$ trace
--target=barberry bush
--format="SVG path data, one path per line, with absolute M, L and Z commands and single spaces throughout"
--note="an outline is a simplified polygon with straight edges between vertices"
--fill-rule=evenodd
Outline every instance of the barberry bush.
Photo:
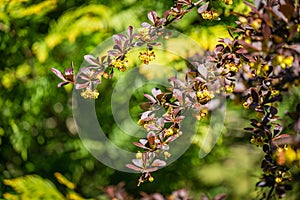
M 50 69 L 61 81 L 57 87 L 73 84 L 83 99 L 100 99 L 104 96 L 99 89 L 109 79 L 113 79 L 116 74 L 125 73 L 134 65 L 129 54 L 135 49 L 142 49 L 136 56 L 142 64 L 149 65 L 161 56 L 157 51 L 163 40 L 168 40 L 172 33 L 168 29 L 185 20 L 189 14 L 196 10 L 200 19 L 194 23 L 222 23 L 222 17 L 228 15 L 234 22 L 227 27 L 228 31 L 227 37 L 220 37 L 215 47 L 204 52 L 200 49 L 186 58 L 189 62 L 181 62 L 184 76 L 166 77 L 170 86 L 166 88 L 151 88 L 151 94 L 143 94 L 147 101 L 141 104 L 142 111 L 137 122 L 144 130 L 145 136 L 130 144 L 134 147 L 138 147 L 135 158 L 128 160 L 127 168 L 140 173 L 136 186 L 142 186 L 145 181 L 153 182 L 156 178 L 154 174 L 167 164 L 168 160 L 172 158 L 172 144 L 179 140 L 187 134 L 183 127 L 184 121 L 191 112 L 194 122 L 207 122 L 216 111 L 224 109 L 224 103 L 217 100 L 221 98 L 228 104 L 235 104 L 244 113 L 248 121 L 247 125 L 239 133 L 246 143 L 252 143 L 264 155 L 257 167 L 261 169 L 260 177 L 256 177 L 257 199 L 276 199 L 285 197 L 289 191 L 298 186 L 300 155 L 299 150 L 300 110 L 299 93 L 298 89 L 300 70 L 300 10 L 298 1 L 280 0 L 260 0 L 253 2 L 244 2 L 249 10 L 243 13 L 237 12 L 234 7 L 230 7 L 233 1 L 176 0 L 171 8 L 160 14 L 154 10 L 147 13 L 148 21 L 142 23 L 141 27 L 129 26 L 126 33 L 116 34 L 112 37 L 114 45 L 103 55 L 85 55 L 84 60 L 88 65 L 79 69 L 77 73 L 74 63 L 63 72 L 55 68 Z M 129 199 L 134 198 L 122 189 L 123 183 L 116 186 L 109 186 L 103 189 L 111 199 Z M 158 193 L 150 195 L 142 193 L 142 199 L 190 199 L 187 191 L 182 189 L 173 192 L 170 196 L 166 197 Z M 227 194 L 219 194 L 213 199 L 225 199 Z M 209 199 L 204 194 L 201 199 Z

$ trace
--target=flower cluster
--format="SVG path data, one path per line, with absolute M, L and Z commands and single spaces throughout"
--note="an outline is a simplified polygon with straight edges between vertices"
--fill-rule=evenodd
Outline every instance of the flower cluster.
M 241 100 L 243 108 L 257 112 L 257 118 L 249 120 L 251 126 L 244 129 L 252 134 L 249 142 L 262 149 L 265 154 L 261 164 L 263 173 L 256 187 L 269 188 L 268 193 L 263 192 L 263 198 L 270 200 L 274 195 L 280 198 L 285 196 L 286 192 L 291 189 L 292 174 L 289 167 L 295 163 L 299 165 L 300 133 L 300 104 L 297 105 L 296 112 L 287 112 L 293 121 L 292 128 L 286 128 L 290 132 L 282 133 L 284 128 L 278 117 L 278 104 L 284 97 L 284 92 L 300 83 L 300 39 L 299 35 L 300 19 L 299 5 L 290 0 L 257 0 L 255 6 L 249 3 L 245 3 L 251 8 L 251 13 L 234 13 L 238 19 L 234 28 L 230 28 L 229 32 L 232 38 L 224 38 L 219 40 L 220 44 L 202 61 L 196 60 L 187 72 L 184 81 L 172 76 L 169 80 L 170 86 L 165 93 L 157 88 L 153 88 L 152 95 L 144 94 L 149 101 L 141 105 L 144 110 L 138 123 L 146 130 L 145 137 L 134 143 L 140 150 L 132 161 L 127 167 L 141 173 L 138 184 L 139 185 L 145 181 L 155 181 L 151 173 L 166 165 L 166 160 L 171 156 L 169 144 L 184 134 L 181 125 L 188 110 L 193 110 L 195 119 L 200 120 L 206 117 L 211 110 L 218 109 L 219 104 L 214 99 L 216 95 L 220 95 Z M 163 17 L 159 17 L 155 11 L 148 12 L 149 23 L 144 21 L 141 28 L 135 34 L 130 26 L 127 34 L 118 34 L 113 36 L 114 44 L 113 49 L 108 51 L 106 56 L 96 58 L 90 55 L 84 57 L 90 66 L 84 68 L 75 76 L 73 66 L 67 69 L 64 74 L 54 68 L 50 69 L 65 82 L 59 83 L 58 87 L 71 83 L 75 84 L 76 89 L 83 89 L 81 94 L 85 98 L 97 98 L 99 93 L 94 87 L 101 83 L 102 78 L 112 78 L 114 69 L 125 71 L 128 67 L 127 53 L 134 47 L 146 45 L 146 51 L 141 53 L 137 56 L 144 64 L 148 64 L 155 59 L 154 46 L 159 45 L 155 39 L 165 34 L 164 27 L 175 21 L 180 20 L 195 7 L 200 15 L 207 20 L 219 19 L 219 14 L 215 12 L 208 1 L 202 0 L 195 2 L 188 0 L 177 0 L 171 8 L 165 12 Z M 220 0 L 226 4 L 231 4 L 232 0 Z
M 196 62 L 192 62 L 193 68 L 188 71 L 184 80 L 180 80 L 176 76 L 169 79 L 170 86 L 166 92 L 162 92 L 159 88 L 152 88 L 152 95 L 145 94 L 145 97 L 150 101 L 143 103 L 141 107 L 145 110 L 142 114 L 138 124 L 142 126 L 147 133 L 146 138 L 140 139 L 139 142 L 134 142 L 134 144 L 142 149 L 143 153 L 140 150 L 137 154 L 137 158 L 141 158 L 141 155 L 148 154 L 155 155 L 155 157 L 163 156 L 165 160 L 172 156 L 170 152 L 171 147 L 169 144 L 179 138 L 185 133 L 181 129 L 181 123 L 186 119 L 186 114 L 189 110 L 193 111 L 196 120 L 200 120 L 206 117 L 209 111 L 213 110 L 218 108 L 218 103 L 212 101 L 216 93 L 221 93 L 212 89 L 217 88 L 222 88 L 223 75 L 215 72 L 217 69 L 215 65 L 210 63 L 203 64 Z M 152 177 L 149 170 L 146 175 L 143 170 L 138 185 L 146 180 L 146 178 Z M 141 171 L 141 169 L 133 166 L 141 166 L 141 164 L 137 165 L 135 158 L 132 161 L 134 165 L 129 164 L 128 167 L 136 171 Z M 148 166 L 147 161 L 149 160 L 141 159 L 143 162 L 143 166 Z M 152 168 L 151 172 L 158 170 L 158 167 L 154 170 Z
M 292 131 L 287 134 L 282 134 L 283 126 L 279 119 L 277 106 L 279 101 L 283 99 L 283 93 L 298 82 L 300 74 L 299 65 L 300 61 L 299 42 L 299 38 L 297 35 L 299 23 L 299 7 L 292 3 L 287 1 L 281 1 L 280 3 L 273 1 L 259 1 L 257 7 L 247 3 L 253 9 L 248 15 L 238 14 L 237 28 L 232 30 L 233 40 L 223 40 L 224 44 L 218 47 L 214 58 L 220 67 L 225 65 L 228 70 L 238 78 L 234 83 L 244 90 L 236 90 L 245 100 L 243 104 L 244 108 L 252 110 L 258 113 L 258 119 L 251 119 L 251 127 L 244 128 L 252 134 L 250 142 L 262 148 L 265 154 L 262 164 L 263 174 L 260 181 L 257 183 L 257 187 L 266 188 L 271 188 L 268 192 L 262 195 L 267 199 L 271 199 L 275 194 L 280 198 L 285 196 L 286 192 L 291 189 L 291 183 L 292 177 L 289 168 L 289 164 L 297 162 L 297 154 L 298 148 L 296 140 L 299 136 Z M 238 66 L 236 70 L 231 69 L 230 65 L 226 66 L 226 61 L 231 60 Z
M 95 88 L 101 83 L 102 77 L 110 80 L 113 76 L 115 68 L 116 69 L 122 72 L 127 71 L 129 64 L 129 62 L 126 56 L 129 51 L 135 47 L 139 47 L 146 44 L 147 52 L 139 54 L 139 58 L 143 63 L 147 64 L 155 59 L 155 54 L 153 50 L 153 46 L 158 45 L 154 40 L 157 39 L 158 32 L 150 29 L 150 27 L 141 29 L 139 29 L 137 33 L 133 33 L 133 27 L 129 26 L 127 33 L 127 35 L 123 34 L 117 34 L 113 36 L 113 43 L 114 41 L 113 49 L 108 50 L 106 55 L 102 56 L 101 58 L 90 55 L 83 56 L 88 65 L 87 67 L 82 67 L 76 76 L 74 72 L 74 67 L 73 62 L 71 68 L 66 69 L 64 74 L 55 68 L 51 68 L 52 72 L 59 78 L 65 82 L 58 83 L 58 87 L 60 87 L 70 83 L 74 84 L 77 90 L 82 90 L 80 94 L 84 98 L 90 98 L 94 99 L 98 98 L 99 93 Z M 149 52 L 149 48 L 151 51 Z
M 148 18 L 151 23 L 145 22 L 141 24 L 143 28 L 138 29 L 136 33 L 133 32 L 133 27 L 129 26 L 127 34 L 117 34 L 113 36 L 114 45 L 112 49 L 107 51 L 107 55 L 101 57 L 101 58 L 95 57 L 91 55 L 87 55 L 84 57 L 89 66 L 82 68 L 80 73 L 75 76 L 73 63 L 71 68 L 66 69 L 65 74 L 54 68 L 50 68 L 57 77 L 64 81 L 57 86 L 60 87 L 70 83 L 75 84 L 75 89 L 82 90 L 81 95 L 85 98 L 98 98 L 98 93 L 95 88 L 101 83 L 101 77 L 108 78 L 112 78 L 114 73 L 114 68 L 124 73 L 128 68 L 129 62 L 126 58 L 127 53 L 135 47 L 146 46 L 146 52 L 140 52 L 138 57 L 144 64 L 148 64 L 155 59 L 155 54 L 152 47 L 160 44 L 155 42 L 159 35 L 164 35 L 163 31 L 164 27 L 176 20 L 180 19 L 198 5 L 203 4 L 198 10 L 199 14 L 205 15 L 208 19 L 211 12 L 212 18 L 216 18 L 217 14 L 211 11 L 207 11 L 209 3 L 205 3 L 201 0 L 195 3 L 190 0 L 177 0 L 172 8 L 166 11 L 163 17 L 158 17 L 155 11 L 148 12 Z M 92 81 L 96 76 L 99 81 Z M 87 76 L 86 72 L 88 69 L 90 74 Z
M 139 58 L 142 62 L 143 61 L 144 64 L 149 64 L 149 62 L 155 60 L 155 56 L 154 51 L 149 52 L 148 50 L 144 52 L 142 52 L 144 53 L 140 52 Z

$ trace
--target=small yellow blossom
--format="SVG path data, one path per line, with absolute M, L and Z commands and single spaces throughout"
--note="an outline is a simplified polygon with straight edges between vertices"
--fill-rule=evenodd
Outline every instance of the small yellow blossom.
M 146 52 L 140 52 L 139 58 L 142 62 L 143 61 L 144 64 L 149 64 L 149 62 L 155 60 L 155 55 L 154 51 L 150 51 L 150 54 L 147 50 Z
M 250 105 L 249 104 L 248 102 L 244 102 L 243 105 L 244 108 L 247 109 L 248 109 Z
M 168 128 L 165 134 L 165 136 L 171 136 L 175 133 L 174 132 L 172 128 Z
M 153 180 L 155 179 L 151 176 L 147 179 L 151 182 L 155 181 Z
M 117 59 L 113 61 L 112 61 L 111 65 L 116 68 L 120 71 L 123 72 L 127 69 L 128 65 L 128 60 L 124 59 L 121 59 L 119 58 Z
M 297 158 L 297 155 L 294 149 L 290 147 L 287 147 L 284 152 L 284 154 L 285 162 L 289 164 L 290 163 L 294 162 Z
M 281 183 L 282 182 L 282 178 L 278 177 L 276 177 L 275 180 L 276 183 Z
M 236 65 L 235 63 L 231 62 L 226 64 L 225 63 L 225 67 L 230 71 L 234 72 L 238 72 L 240 66 L 241 68 L 241 65 Z
M 92 99 L 97 99 L 99 95 L 99 94 L 98 90 L 94 89 L 96 90 L 89 89 L 91 88 L 86 88 L 84 91 L 83 89 L 80 95 L 84 98 L 87 99 L 89 98 Z
M 211 11 L 205 11 L 201 13 L 201 15 L 203 19 L 208 20 L 218 19 L 219 15 L 217 12 Z
M 207 90 L 207 89 L 203 89 L 205 90 L 199 91 L 196 92 L 196 96 L 197 96 L 199 101 L 201 104 L 205 104 L 209 101 L 214 98 L 214 96 L 213 92 Z
M 252 140 L 251 138 L 250 143 L 254 144 L 258 146 L 263 146 L 265 142 L 264 143 L 264 138 L 262 136 L 256 137 L 252 136 Z
M 284 58 L 283 63 L 287 65 L 285 66 L 292 66 L 294 59 L 294 57 L 292 56 L 288 56 Z
M 251 44 L 252 42 L 251 38 L 249 37 L 245 37 L 244 41 L 248 44 Z
M 142 158 L 142 154 L 139 150 L 137 154 L 136 152 L 136 157 L 137 159 L 141 159 Z
M 164 154 L 166 160 L 168 158 L 172 156 L 171 155 L 169 152 L 165 151 Z
M 233 84 L 229 85 L 225 85 L 225 91 L 228 93 L 233 93 L 235 85 Z
M 294 57 L 292 56 L 288 56 L 286 57 L 282 55 L 277 55 L 273 58 L 272 63 L 274 65 L 280 65 L 284 70 L 284 68 L 292 66 L 294 59 Z
M 270 68 L 268 64 L 266 64 L 262 67 L 263 71 L 267 72 Z
M 257 20 L 253 20 L 251 23 L 251 27 L 256 30 L 258 30 L 261 26 L 261 24 L 262 20 L 260 19 L 255 19 Z
M 271 96 L 278 96 L 280 94 L 279 90 L 271 90 Z

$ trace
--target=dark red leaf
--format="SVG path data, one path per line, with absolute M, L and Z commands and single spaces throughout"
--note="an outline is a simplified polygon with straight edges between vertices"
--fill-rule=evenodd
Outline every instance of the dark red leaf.
M 265 40 L 269 40 L 270 39 L 271 31 L 270 27 L 268 25 L 264 24 L 262 26 L 263 35 Z
M 289 4 L 282 4 L 284 5 L 280 5 L 279 9 L 284 15 L 289 21 L 292 16 L 294 11 L 294 10 L 293 6 Z
M 253 100 L 253 102 L 258 103 L 259 103 L 259 95 L 257 91 L 255 90 L 257 89 L 251 88 L 250 93 Z

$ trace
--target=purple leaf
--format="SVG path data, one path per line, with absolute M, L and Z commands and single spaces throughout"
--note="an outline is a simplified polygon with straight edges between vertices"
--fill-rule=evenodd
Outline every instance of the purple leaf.
M 131 164 L 127 164 L 126 167 L 136 171 L 142 172 L 143 170 L 142 169 L 135 166 Z
M 132 143 L 138 147 L 142 148 L 143 149 L 149 150 L 151 149 L 142 144 L 137 142 L 134 142 Z M 146 139 L 146 141 L 147 141 L 147 140 Z
M 115 50 L 117 46 L 118 47 L 121 49 L 122 45 L 122 41 L 120 35 L 119 34 L 115 34 L 114 36 L 113 34 L 113 39 L 115 44 L 114 48 Z
M 173 95 L 178 101 L 182 102 L 182 92 L 178 89 L 174 89 L 173 91 Z
M 174 135 L 169 137 L 168 137 L 166 141 L 164 142 L 169 143 L 177 139 L 178 137 L 178 135 Z
M 99 66 L 100 63 L 99 63 L 98 59 L 94 57 L 91 55 L 85 55 L 84 58 L 89 64 Z
M 151 165 L 152 166 L 157 167 L 162 166 L 166 166 L 166 162 L 162 160 L 158 159 L 155 159 Z
M 137 166 L 142 168 L 143 167 L 143 163 L 141 159 L 133 159 L 132 162 Z
M 156 103 L 157 101 L 155 98 L 148 94 L 145 94 L 143 95 L 153 103 Z
M 150 167 L 152 168 L 147 168 L 147 170 L 145 171 L 149 172 L 153 172 L 158 170 L 158 168 L 156 167 Z
M 198 71 L 204 79 L 205 78 L 207 77 L 207 70 L 205 66 L 203 65 L 205 64 L 199 64 L 198 67 Z
M 88 88 L 89 82 L 84 82 L 86 83 L 77 83 L 76 82 L 75 87 L 77 90 L 86 88 L 87 86 Z
M 148 141 L 149 140 L 144 139 L 140 139 L 139 141 L 142 145 L 146 145 Z
M 54 68 L 51 68 L 51 71 L 59 78 L 64 81 L 68 82 L 68 81 L 62 73 L 58 70 Z
M 129 26 L 127 31 L 129 38 L 132 38 L 133 32 L 133 27 L 131 26 Z
M 141 25 L 143 27 L 147 28 L 151 28 L 151 25 L 150 24 L 146 22 L 142 22 Z
M 160 89 L 156 88 L 153 88 L 152 91 L 153 96 L 156 97 L 160 94 L 162 93 Z
M 141 118 L 141 120 L 148 120 L 153 118 L 152 111 L 145 111 L 147 112 L 143 112 Z
M 118 51 L 114 49 L 113 50 L 109 50 L 107 51 L 108 55 L 113 56 L 117 56 L 118 55 Z
M 150 11 L 148 14 L 148 19 L 154 24 L 155 24 L 157 19 L 157 15 L 155 11 Z
M 160 129 L 156 126 L 153 124 L 147 124 L 146 127 L 148 130 L 159 131 Z

